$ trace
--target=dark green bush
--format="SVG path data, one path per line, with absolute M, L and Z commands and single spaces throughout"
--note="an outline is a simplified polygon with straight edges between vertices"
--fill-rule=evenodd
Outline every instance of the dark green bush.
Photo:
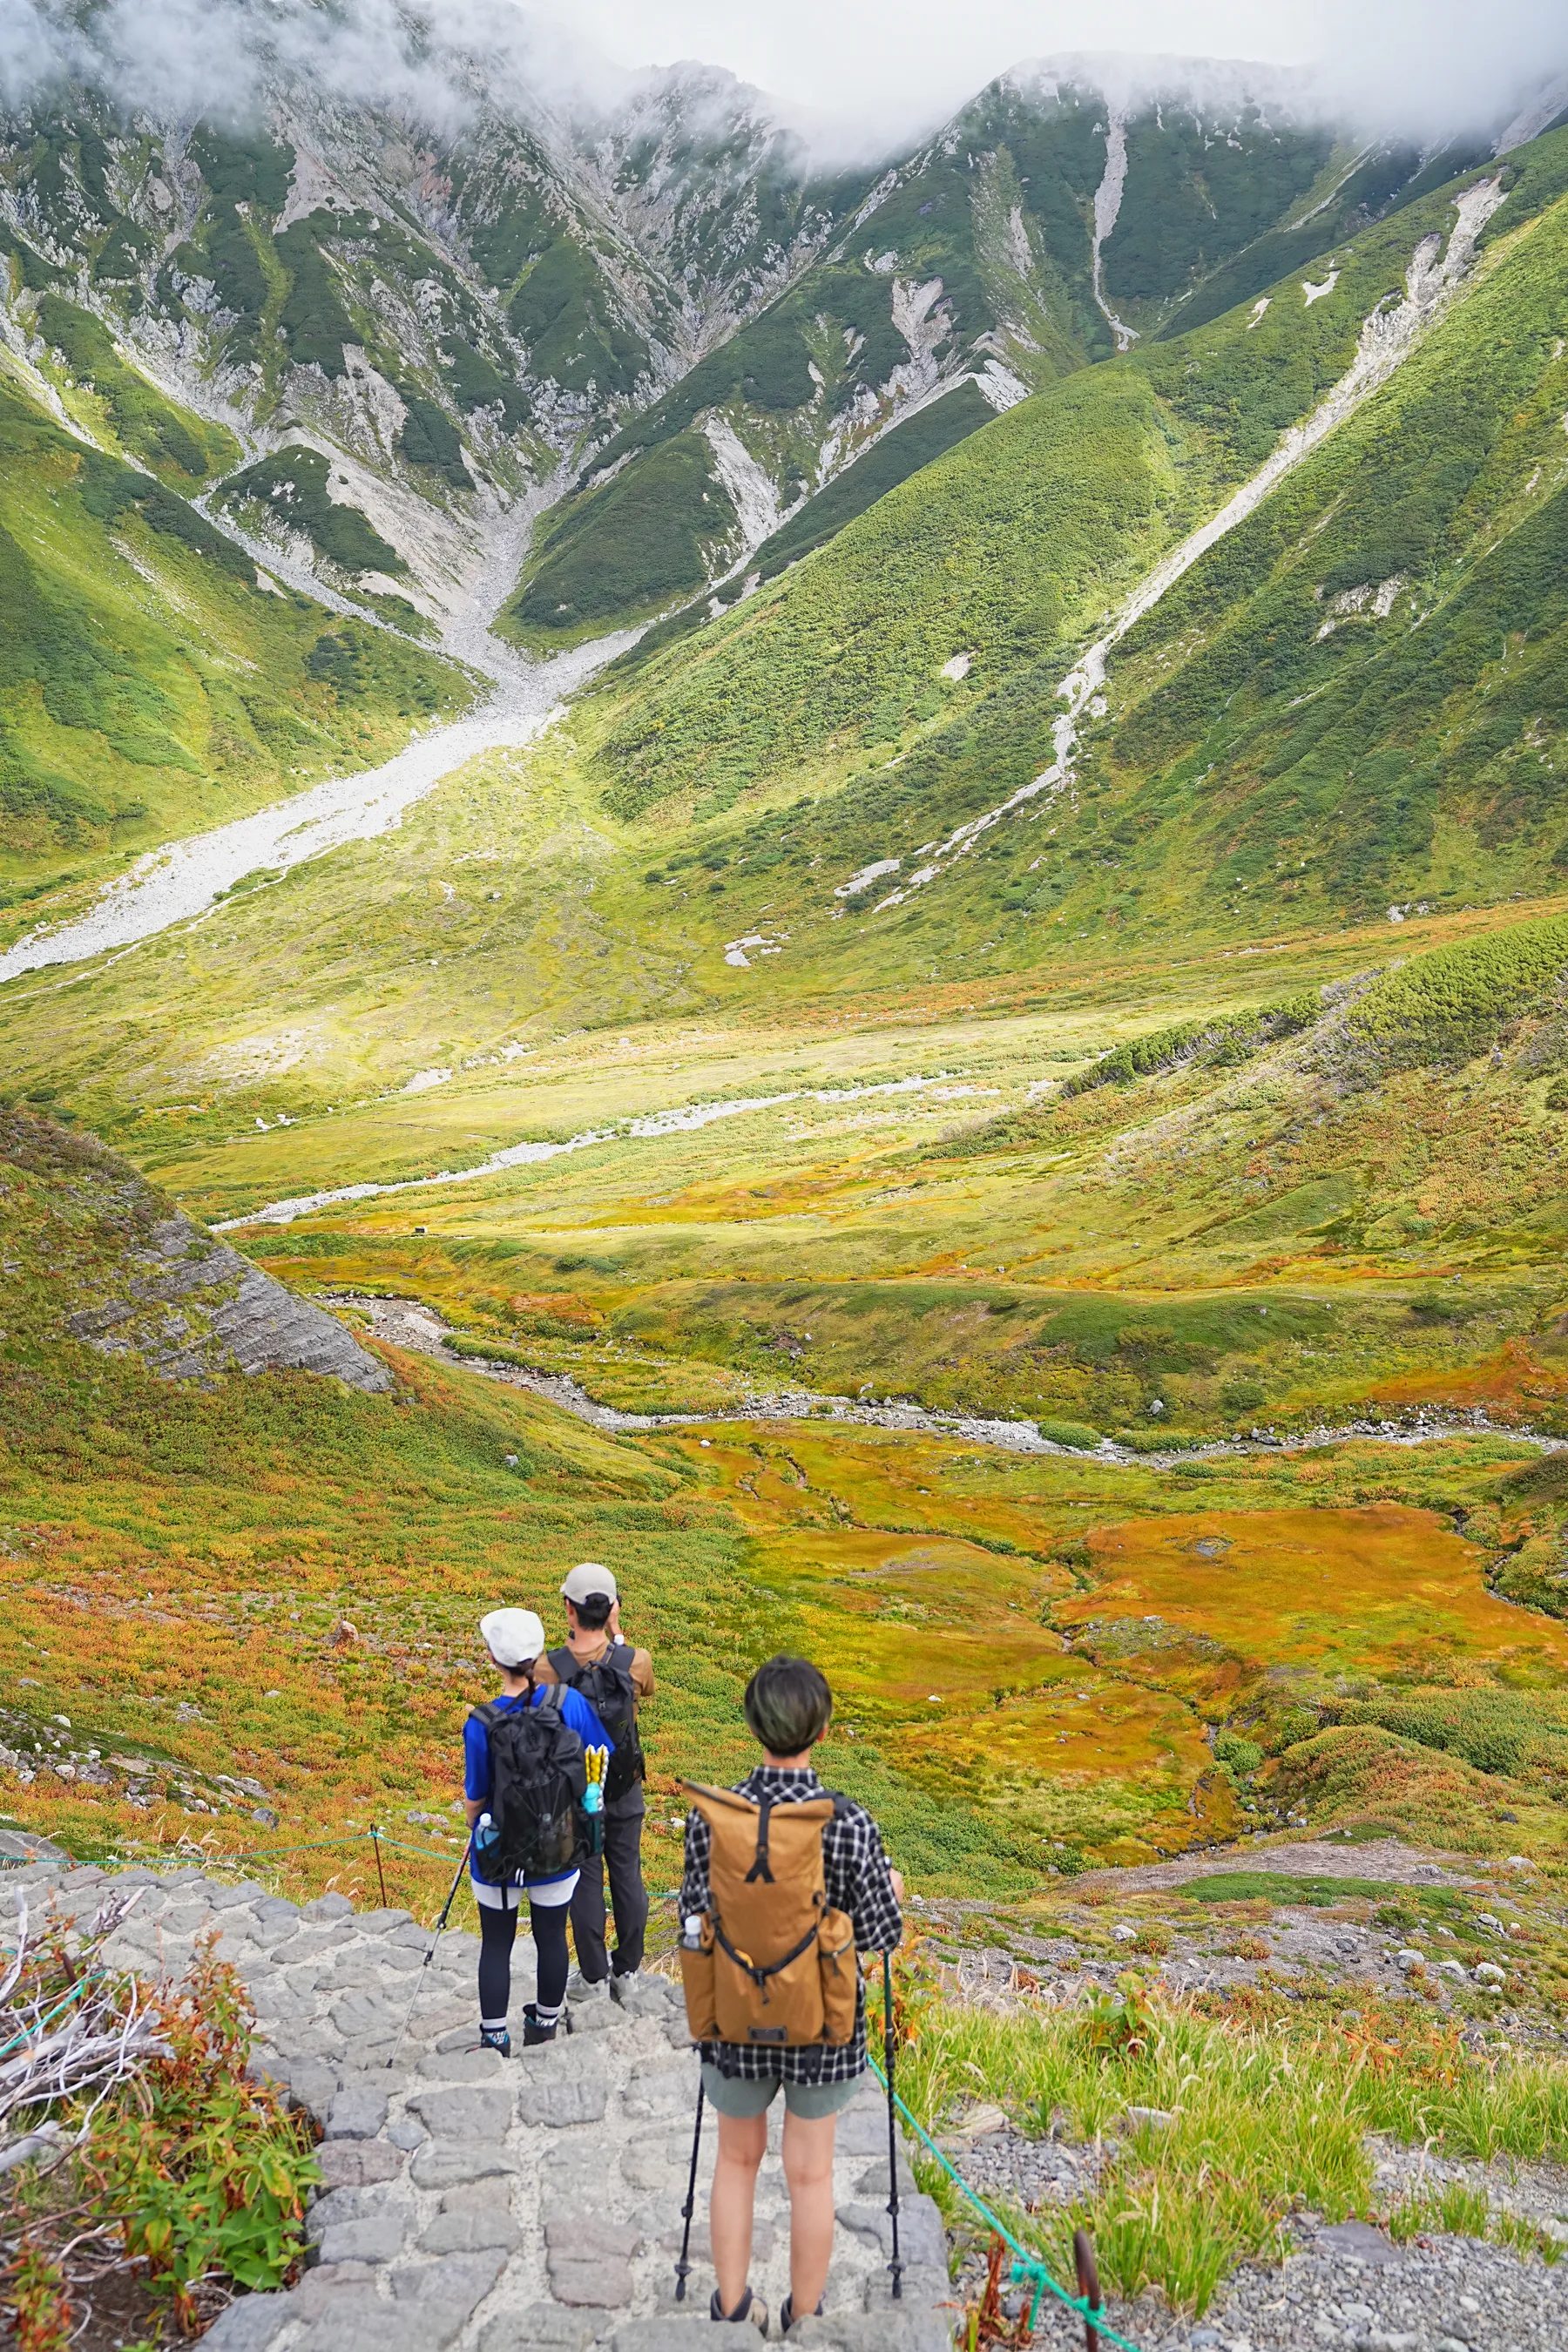
M 406 413 L 397 446 L 399 454 L 410 466 L 422 466 L 433 470 L 456 489 L 469 490 L 474 487 L 464 462 L 461 438 L 443 410 L 434 402 L 414 394 L 405 393 Z
M 265 505 L 286 529 L 304 531 L 320 551 L 351 575 L 374 571 L 396 576 L 407 572 L 404 561 L 375 530 L 358 508 L 335 502 L 329 495 L 330 463 L 319 451 L 292 445 L 246 469 L 223 486 L 224 504 L 237 509 L 250 499 Z

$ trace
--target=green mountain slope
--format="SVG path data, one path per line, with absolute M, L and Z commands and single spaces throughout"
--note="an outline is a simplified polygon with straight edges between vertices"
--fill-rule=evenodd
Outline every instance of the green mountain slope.
M 354 621 L 341 621 L 303 596 L 263 587 L 246 552 L 153 476 L 79 444 L 0 375 L 0 891 L 8 906 L 100 873 L 166 839 L 279 798 L 328 766 L 365 765 L 405 740 L 411 720 L 461 706 L 471 688 L 453 667 Z
M 1124 114 L 1100 94 L 1088 71 L 1076 79 L 1012 75 L 991 86 L 924 151 L 889 173 L 827 255 L 594 455 L 591 472 L 537 543 L 510 615 L 520 638 L 542 646 L 687 602 L 722 581 L 731 601 L 748 577 L 780 568 L 780 529 L 791 559 L 829 536 L 908 470 L 896 460 L 861 485 L 857 462 L 910 404 L 946 382 L 975 388 L 944 422 L 975 431 L 988 420 L 976 389 L 994 410 L 1117 350 L 1108 296 L 1136 334 L 1217 315 L 1290 266 L 1300 235 L 1309 258 L 1341 227 L 1357 229 L 1419 189 L 1422 162 L 1410 150 L 1355 156 L 1325 131 L 1294 125 L 1234 92 L 1204 120 L 1182 103 L 1142 103 Z M 1108 121 L 1114 121 L 1126 170 L 1103 252 L 1103 297 L 1094 281 L 1096 201 L 1108 173 Z M 1280 225 L 1306 206 L 1312 223 L 1288 235 Z M 1229 289 L 1219 301 L 1201 298 L 1222 280 Z M 842 480 L 845 500 L 821 495 Z
M 998 420 L 878 503 L 806 566 L 699 638 L 633 669 L 637 689 L 617 710 L 607 688 L 598 698 L 595 764 L 615 805 L 626 813 L 681 792 L 729 799 L 765 778 L 773 792 L 839 781 L 871 755 L 879 767 L 927 735 L 945 706 L 942 665 L 965 655 L 963 738 L 986 723 L 971 716 L 984 693 L 1028 674 L 1034 713 L 1016 756 L 1045 765 L 1057 683 L 1084 637 L 1160 556 L 1264 461 L 1281 432 L 1307 413 L 1351 363 L 1364 317 L 1400 291 L 1415 245 L 1449 222 L 1447 198 L 1434 198 L 1358 238 L 1330 299 L 1309 303 L 1289 281 L 1259 320 L 1246 311 L 1071 377 Z M 926 756 L 952 755 L 960 738 L 952 720 L 939 725 Z M 952 820 L 938 803 L 928 833 Z
M 1568 263 L 1568 206 L 1561 203 L 1503 249 L 1487 279 L 1392 384 L 1144 620 L 1124 644 L 1101 772 L 1139 835 L 1136 856 L 1227 903 L 1261 888 L 1271 903 L 1368 910 L 1387 900 L 1457 901 L 1545 887 L 1568 866 L 1568 816 L 1560 782 L 1568 750 L 1568 457 L 1560 424 L 1568 392 L 1561 334 Z M 1188 782 L 1205 777 L 1201 817 Z

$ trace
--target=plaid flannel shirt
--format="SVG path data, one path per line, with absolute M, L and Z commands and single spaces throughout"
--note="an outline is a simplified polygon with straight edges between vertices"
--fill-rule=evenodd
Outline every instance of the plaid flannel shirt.
M 827 1906 L 847 1912 L 853 1924 L 858 1952 L 895 1948 L 903 1936 L 903 1921 L 878 1827 L 868 1812 L 848 1801 L 823 1828 L 824 1878 Z M 865 1980 L 858 1979 L 856 2023 L 850 2042 L 840 2045 L 816 2044 L 781 2048 L 707 2042 L 700 2044 L 701 2058 L 732 2078 L 832 2084 L 850 2080 L 866 2070 Z M 686 1824 L 684 1874 L 679 1901 L 682 1916 L 710 1911 L 710 1832 L 705 1819 L 693 1810 Z M 766 1796 L 775 1803 L 804 1801 L 829 1794 L 812 1769 L 760 1765 L 737 1787 L 737 1792 L 757 1802 Z

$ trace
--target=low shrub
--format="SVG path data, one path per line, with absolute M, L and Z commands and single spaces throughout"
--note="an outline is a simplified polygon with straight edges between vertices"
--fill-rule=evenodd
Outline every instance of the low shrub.
M 1089 1425 L 1070 1420 L 1051 1418 L 1040 1421 L 1037 1424 L 1041 1436 L 1053 1444 L 1081 1451 L 1095 1451 L 1101 1442 L 1100 1433 Z
M 1384 974 L 1352 1008 L 1347 1018 L 1352 1034 L 1372 1049 L 1383 1069 L 1391 1070 L 1430 1065 L 1457 1066 L 1491 1047 L 1507 1023 L 1555 1003 L 1568 977 L 1568 918 L 1556 916 L 1440 949 Z
M 79 2278 L 100 2294 L 110 2273 L 121 2272 L 128 2294 L 166 2307 L 182 2336 L 201 2332 L 237 2288 L 263 2293 L 282 2287 L 303 2260 L 305 2192 L 320 2177 L 308 2125 L 283 2107 L 271 2085 L 249 2078 L 253 2020 L 237 1973 L 203 1946 L 183 1980 L 147 1986 L 104 1970 L 100 1955 L 113 1918 L 92 1928 L 73 1953 L 57 1932 L 22 1947 L 0 2011 L 14 2074 L 42 2042 L 48 2018 L 88 1997 L 99 2013 L 95 2024 L 120 2041 L 122 2055 L 115 2072 L 89 2071 L 79 2090 L 50 2088 L 26 2111 L 29 2126 L 51 2120 L 71 2153 L 66 2161 L 14 2163 L 0 2179 L 0 2275 L 26 2352 L 61 2352 L 73 2340 Z

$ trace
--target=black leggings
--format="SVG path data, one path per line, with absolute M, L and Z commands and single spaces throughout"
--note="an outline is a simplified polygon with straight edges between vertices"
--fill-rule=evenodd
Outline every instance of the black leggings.
M 481 1948 L 479 1964 L 479 1991 L 481 2020 L 499 2022 L 506 2018 L 510 2003 L 511 1955 L 519 1914 L 515 1909 L 479 1906 Z M 545 2009 L 558 2009 L 563 2000 L 569 1968 L 567 1939 L 568 1906 L 530 1906 L 530 1922 L 536 1949 L 538 2004 Z

